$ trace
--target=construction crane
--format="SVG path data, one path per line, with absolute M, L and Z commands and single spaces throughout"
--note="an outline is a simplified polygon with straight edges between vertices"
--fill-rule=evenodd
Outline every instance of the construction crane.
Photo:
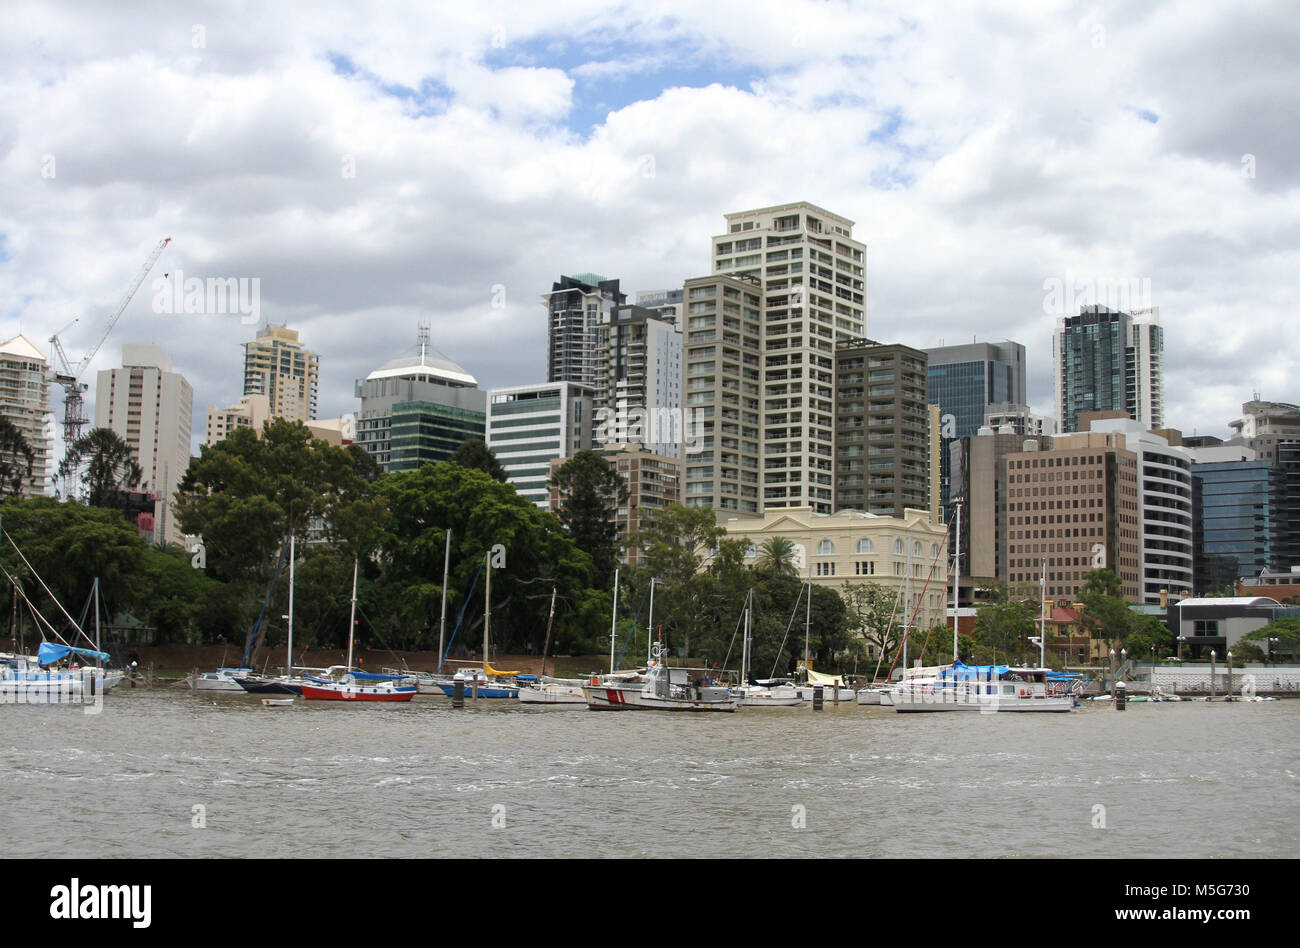
M 49 341 L 58 359 L 58 366 L 52 375 L 51 380 L 63 386 L 65 392 L 63 425 L 65 442 L 70 445 L 81 437 L 88 420 L 84 416 L 84 404 L 83 393 L 89 388 L 80 379 L 127 306 L 171 239 L 169 237 L 162 240 L 152 252 L 127 289 L 117 306 L 108 317 L 103 332 L 81 361 L 75 367 L 69 360 L 58 338 L 80 320 L 76 320 L 51 337 Z

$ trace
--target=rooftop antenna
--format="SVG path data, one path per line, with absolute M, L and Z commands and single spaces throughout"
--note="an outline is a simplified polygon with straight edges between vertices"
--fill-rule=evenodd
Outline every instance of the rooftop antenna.
M 419 321 L 417 332 L 417 341 L 420 347 L 421 360 L 423 362 L 430 340 L 430 322 L 426 319 Z

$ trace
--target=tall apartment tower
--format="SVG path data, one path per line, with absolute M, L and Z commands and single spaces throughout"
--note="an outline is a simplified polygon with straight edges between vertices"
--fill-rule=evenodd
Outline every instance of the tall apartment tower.
M 1278 447 L 1281 443 L 1300 441 L 1300 407 L 1294 404 L 1262 401 L 1256 396 L 1252 401 L 1242 404 L 1242 416 L 1229 423 L 1235 434 L 1226 442 L 1231 445 L 1240 444 L 1255 451 L 1258 459 L 1275 465 L 1279 458 Z
M 183 543 L 183 534 L 171 512 L 171 497 L 189 465 L 193 415 L 193 388 L 185 377 L 173 371 L 172 360 L 160 346 L 127 344 L 122 347 L 122 367 L 98 371 L 94 423 L 96 427 L 110 428 L 129 445 L 143 473 L 140 489 L 159 496 L 155 509 L 155 536 L 164 543 Z
M 600 353 L 595 388 L 597 440 L 606 445 L 633 443 L 662 456 L 680 458 L 682 437 L 682 333 L 678 325 L 655 310 L 635 305 L 617 305 L 611 308 L 608 324 L 599 327 Z
M 547 382 L 572 382 L 590 387 L 596 386 L 602 359 L 600 329 L 609 322 L 611 308 L 626 302 L 626 295 L 619 290 L 619 279 L 611 280 L 597 274 L 585 273 L 572 276 L 562 276 L 542 298 L 548 314 Z
M 899 344 L 886 345 L 868 340 L 837 342 L 835 353 L 835 509 L 854 509 L 885 516 L 903 517 L 905 509 L 931 509 L 930 485 L 930 407 L 927 401 L 926 355 L 923 351 Z
M 281 326 L 264 325 L 259 329 L 255 340 L 244 344 L 245 351 L 243 395 L 267 395 L 271 416 L 304 422 L 316 419 L 319 372 L 319 357 L 300 343 L 298 331 Z
M 11 423 L 24 437 L 34 456 L 30 475 L 23 478 L 22 496 L 38 496 L 45 493 L 49 481 L 52 445 L 48 426 L 52 418 L 46 381 L 50 367 L 44 355 L 30 340 L 20 334 L 0 344 L 0 416 Z
M 705 443 L 716 438 L 715 452 L 737 460 L 763 442 L 761 484 L 741 483 L 740 487 L 758 487 L 758 497 L 728 494 L 724 467 L 715 508 L 760 514 L 765 507 L 810 507 L 815 514 L 833 512 L 834 416 L 834 344 L 865 336 L 865 245 L 852 239 L 853 222 L 806 201 L 726 214 L 726 233 L 712 237 L 713 278 L 729 278 L 738 282 L 718 289 L 738 290 L 736 311 L 706 312 L 708 284 L 691 280 L 686 296 L 688 408 L 698 410 L 700 434 Z M 704 494 L 691 494 L 690 462 L 687 458 L 687 501 L 700 500 Z M 705 378 L 717 380 L 707 401 Z M 756 410 L 761 419 L 757 433 L 750 421 Z M 745 306 L 745 296 L 757 297 L 759 306 Z
M 1053 345 L 1056 413 L 1063 433 L 1077 431 L 1080 414 L 1084 412 L 1121 410 L 1148 429 L 1163 427 L 1163 397 L 1162 364 L 1164 343 L 1158 307 L 1126 313 L 1097 304 L 1082 306 L 1079 316 L 1059 318 Z
M 951 472 L 951 444 L 956 440 L 974 436 L 985 423 L 986 415 L 993 405 L 1026 406 L 1025 347 L 1011 340 L 998 343 L 975 343 L 927 348 L 929 402 L 939 407 L 942 446 L 940 460 L 940 503 L 946 519 L 950 518 Z

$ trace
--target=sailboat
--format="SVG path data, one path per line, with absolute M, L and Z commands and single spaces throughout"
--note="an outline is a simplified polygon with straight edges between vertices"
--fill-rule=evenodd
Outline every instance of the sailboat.
M 812 667 L 809 650 L 812 589 L 811 578 L 807 585 L 808 595 L 806 609 L 805 644 L 803 668 L 804 682 L 797 686 L 797 692 L 803 702 L 813 700 L 816 686 L 822 687 L 825 699 L 833 701 L 854 701 L 856 692 L 848 686 L 842 676 L 832 676 L 815 672 Z
M 456 683 L 462 682 L 465 694 L 494 699 L 518 699 L 520 688 L 515 678 L 519 671 L 504 671 L 496 669 L 490 664 L 490 620 L 491 550 L 485 555 L 486 561 L 483 668 L 472 667 L 459 669 L 450 679 L 436 682 L 438 686 L 448 697 L 454 697 Z
M 291 534 L 290 538 L 289 553 L 290 580 L 289 591 L 287 627 L 287 647 L 285 675 L 271 677 L 250 672 L 232 676 L 237 685 L 245 692 L 256 694 L 300 695 L 307 678 L 293 675 L 294 666 L 292 649 L 293 643 L 294 598 L 295 580 L 295 537 Z M 304 669 L 303 670 L 324 673 L 325 669 Z
M 348 637 L 347 666 L 335 666 L 328 671 L 336 677 L 326 679 L 308 676 L 302 685 L 301 693 L 304 699 L 384 702 L 410 701 L 417 692 L 416 686 L 394 676 L 359 672 L 352 669 L 353 649 L 355 634 L 356 595 L 359 560 L 354 560 L 354 569 Z
M 754 590 L 750 589 L 744 610 L 744 633 L 742 643 L 741 684 L 732 690 L 742 707 L 786 707 L 799 705 L 803 701 L 794 685 L 788 682 L 777 680 L 768 680 L 752 683 L 749 680 L 750 663 L 752 659 L 751 613 Z

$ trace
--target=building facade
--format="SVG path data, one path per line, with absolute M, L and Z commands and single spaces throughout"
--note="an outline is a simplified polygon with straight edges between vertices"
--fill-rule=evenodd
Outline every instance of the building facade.
M 1048 597 L 1075 597 L 1087 574 L 1097 568 L 1108 568 L 1119 576 L 1123 598 L 1136 603 L 1142 595 L 1142 547 L 1138 457 L 1126 448 L 1122 434 L 1088 432 L 1055 437 L 1051 449 L 1008 453 L 1002 462 L 1006 465 L 1007 584 L 1038 583 L 1044 573 Z
M 902 517 L 904 509 L 931 509 L 930 484 L 930 407 L 927 400 L 926 353 L 907 346 L 862 340 L 837 342 L 835 349 L 835 432 L 834 509 L 857 509 L 884 516 Z
M 1147 429 L 1163 426 L 1163 388 L 1162 365 L 1164 340 L 1157 307 L 1128 314 L 1097 304 L 1082 307 L 1079 316 L 1059 318 L 1053 344 L 1055 399 L 1059 430 L 1064 433 L 1079 431 L 1078 415 L 1092 411 L 1124 411 Z
M 415 470 L 427 463 L 448 460 L 466 440 L 486 440 L 486 414 L 487 396 L 470 373 L 444 356 L 431 352 L 427 328 L 421 327 L 416 346 L 356 382 L 354 392 L 362 404 L 356 421 L 356 440 L 385 472 Z
M 110 428 L 129 445 L 143 475 L 139 489 L 159 495 L 160 499 L 153 513 L 155 542 L 182 544 L 183 534 L 171 513 L 171 498 L 189 466 L 193 418 L 193 388 L 185 377 L 173 371 L 172 360 L 161 347 L 150 345 L 123 345 L 122 350 L 122 367 L 98 371 L 94 420 L 95 427 Z
M 683 437 L 682 402 L 682 333 L 680 327 L 660 316 L 657 311 L 635 305 L 618 305 L 611 308 L 608 322 L 600 328 L 601 356 L 595 388 L 597 442 L 610 445 L 624 443 L 640 444 L 658 455 L 681 458 Z
M 573 382 L 589 387 L 595 387 L 603 358 L 599 328 L 608 323 L 612 307 L 625 303 L 626 295 L 619 290 L 619 279 L 611 280 L 597 274 L 585 273 L 572 276 L 562 276 L 542 298 L 548 317 L 547 382 Z
M 506 472 L 508 480 L 520 494 L 545 511 L 550 508 L 548 483 L 551 460 L 569 458 L 579 451 L 593 448 L 594 389 L 570 382 L 490 389 L 487 394 L 486 442 Z
M 270 418 L 269 399 L 264 395 L 246 395 L 241 398 L 237 404 L 225 408 L 209 407 L 206 414 L 206 430 L 205 445 L 213 445 L 225 439 L 237 428 L 250 428 L 260 435 L 264 425 Z
M 282 326 L 264 325 L 259 329 L 255 340 L 244 344 L 244 395 L 266 395 L 271 416 L 304 422 L 316 419 L 319 378 L 319 357 L 299 342 L 299 332 Z
M 30 474 L 23 478 L 21 496 L 39 496 L 46 493 L 51 475 L 52 417 L 46 380 L 49 373 L 49 365 L 44 354 L 28 339 L 20 334 L 0 344 L 0 416 L 11 423 L 23 436 L 34 456 Z

